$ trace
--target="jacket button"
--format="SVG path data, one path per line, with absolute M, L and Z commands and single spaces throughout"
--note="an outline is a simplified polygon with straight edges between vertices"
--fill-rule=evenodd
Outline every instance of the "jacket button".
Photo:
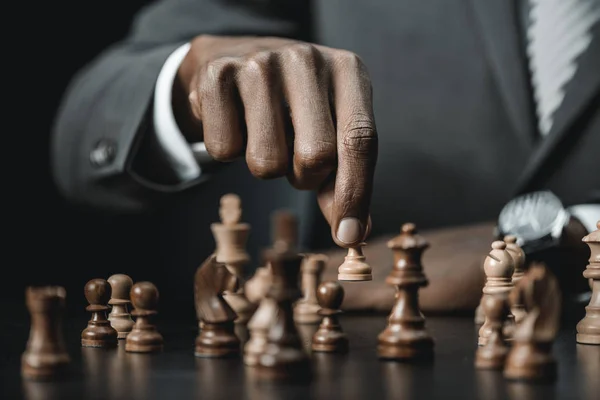
M 94 167 L 103 167 L 108 165 L 114 161 L 116 154 L 116 146 L 115 142 L 109 139 L 102 139 L 97 142 L 93 149 L 90 153 L 90 161 Z

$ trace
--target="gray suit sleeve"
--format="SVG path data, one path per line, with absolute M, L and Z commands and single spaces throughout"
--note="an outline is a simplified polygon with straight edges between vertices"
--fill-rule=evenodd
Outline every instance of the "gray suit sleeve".
M 152 128 L 152 100 L 156 79 L 166 59 L 179 46 L 200 34 L 297 36 L 299 25 L 292 7 L 285 7 L 284 13 L 276 7 L 255 7 L 252 2 L 230 2 L 211 0 L 171 0 L 156 2 L 140 12 L 134 21 L 130 34 L 124 41 L 106 50 L 75 76 L 67 89 L 56 118 L 51 145 L 52 168 L 56 183 L 63 195 L 73 202 L 125 211 L 140 211 L 152 206 L 164 199 L 168 193 L 179 192 L 199 182 L 174 182 L 167 184 L 158 184 L 139 175 L 132 168 L 147 131 Z M 169 169 L 164 161 L 156 160 L 157 168 Z

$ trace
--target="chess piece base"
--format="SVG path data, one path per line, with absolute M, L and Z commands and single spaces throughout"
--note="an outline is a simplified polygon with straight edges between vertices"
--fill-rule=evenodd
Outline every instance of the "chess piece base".
M 483 348 L 477 350 L 475 360 L 475 367 L 478 369 L 489 369 L 502 370 L 505 364 L 505 362 L 508 351 L 506 348 L 501 350 L 498 349 L 490 351 L 490 350 Z
M 118 344 L 115 337 L 115 340 L 109 340 L 103 339 L 99 340 L 89 339 L 82 339 L 81 342 L 81 346 L 84 347 L 106 348 L 112 347 L 116 347 Z
M 596 345 L 600 345 L 600 335 L 588 334 L 581 334 L 577 333 L 576 338 L 577 343 L 583 344 Z
M 159 332 L 152 330 L 154 327 L 149 327 L 142 330 L 134 330 L 127 335 L 125 349 L 127 352 L 146 353 L 159 352 L 163 350 L 163 337 Z
M 537 344 L 525 343 L 515 343 L 508 356 L 505 362 L 504 377 L 511 380 L 536 381 L 552 381 L 556 379 L 557 373 L 557 369 L 556 362 L 550 352 L 551 343 L 541 343 Z
M 319 352 L 344 353 L 348 351 L 349 347 L 349 342 L 347 336 L 342 332 L 329 331 L 320 329 L 314 334 L 311 347 L 312 351 Z
M 89 321 L 87 327 L 81 332 L 81 345 L 84 347 L 114 347 L 118 345 L 118 334 L 116 330 L 112 328 L 109 321 L 105 320 L 106 321 Z
M 423 341 L 422 343 L 398 344 L 393 345 L 383 344 L 378 345 L 377 349 L 378 357 L 384 360 L 428 360 L 433 358 L 433 341 Z
M 36 364 L 44 364 L 39 366 L 34 366 L 28 361 L 29 357 L 27 354 L 22 356 L 21 365 L 21 373 L 24 378 L 35 380 L 48 380 L 63 376 L 66 374 L 70 361 L 70 357 L 66 354 L 53 355 L 50 357 L 41 356 L 43 361 L 36 357 L 37 360 Z
M 372 279 L 372 274 L 338 274 L 338 280 L 341 281 L 371 281 Z
M 271 365 L 265 365 L 263 361 L 263 357 L 273 357 L 269 355 L 263 355 L 259 358 L 257 366 L 256 364 L 257 377 L 266 379 L 283 380 L 304 380 L 310 376 L 310 361 L 303 355 L 293 362 L 289 360 L 282 362 L 277 362 Z
M 210 323 L 203 320 L 202 329 L 196 339 L 194 356 L 206 358 L 221 358 L 235 356 L 239 355 L 240 351 L 240 341 L 234 332 L 234 326 L 233 322 L 223 323 Z

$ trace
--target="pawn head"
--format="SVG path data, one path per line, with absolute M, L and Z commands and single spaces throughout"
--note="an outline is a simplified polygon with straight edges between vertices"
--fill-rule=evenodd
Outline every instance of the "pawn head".
M 108 283 L 110 284 L 112 292 L 111 301 L 114 299 L 119 300 L 129 301 L 129 294 L 131 289 L 133 285 L 133 281 L 128 275 L 122 274 L 116 274 L 108 277 Z
M 413 234 L 417 233 L 417 229 L 415 224 L 410 222 L 402 225 L 401 230 L 402 233 L 407 234 Z
M 239 196 L 235 194 L 227 194 L 221 197 L 220 202 L 219 216 L 223 224 L 228 225 L 233 225 L 239 223 L 241 219 L 242 210 L 241 207 L 241 200 Z
M 97 278 L 99 279 L 93 279 L 87 282 L 84 288 L 84 293 L 86 298 L 90 305 L 106 305 L 111 297 L 111 288 L 109 284 L 106 280 Z
M 327 281 L 320 284 L 317 290 L 317 299 L 319 304 L 322 308 L 333 309 L 338 310 L 343 302 L 344 294 L 344 289 L 338 282 L 334 281 Z
M 136 283 L 131 289 L 130 294 L 131 301 L 133 305 L 136 309 L 145 310 L 149 310 L 154 311 L 157 307 L 159 296 L 158 290 L 154 284 L 150 282 L 145 281 Z

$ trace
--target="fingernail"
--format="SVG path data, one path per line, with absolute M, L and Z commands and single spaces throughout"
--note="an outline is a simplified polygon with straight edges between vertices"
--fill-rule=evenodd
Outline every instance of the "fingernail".
M 356 242 L 361 240 L 360 233 L 361 235 L 361 226 L 359 220 L 356 218 L 345 218 L 340 221 L 337 232 L 337 237 L 341 242 L 346 243 L 351 243 Z

